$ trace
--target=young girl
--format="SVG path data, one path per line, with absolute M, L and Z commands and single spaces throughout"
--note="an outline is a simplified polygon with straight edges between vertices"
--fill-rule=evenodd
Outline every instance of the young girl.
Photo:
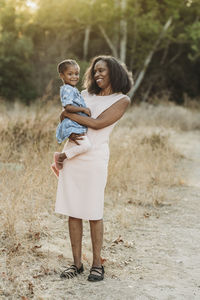
M 77 88 L 75 87 L 79 80 L 79 76 L 80 68 L 76 61 L 68 59 L 61 62 L 58 66 L 58 70 L 60 77 L 64 83 L 60 89 L 60 97 L 62 105 L 67 112 L 76 113 L 85 116 L 91 116 L 90 109 L 86 107 L 84 100 Z M 79 144 L 72 147 L 62 153 L 58 152 L 54 152 L 54 163 L 51 167 L 55 174 L 59 177 L 59 172 L 63 167 L 63 162 L 66 158 L 70 159 L 77 155 L 78 155 L 87 151 L 91 148 L 91 144 L 88 138 L 85 134 L 87 132 L 87 128 L 85 126 L 78 124 L 78 123 L 67 118 L 65 118 L 58 126 L 56 132 L 56 136 L 58 143 L 61 143 L 68 138 L 72 134 L 80 135 L 82 139 L 79 140 Z

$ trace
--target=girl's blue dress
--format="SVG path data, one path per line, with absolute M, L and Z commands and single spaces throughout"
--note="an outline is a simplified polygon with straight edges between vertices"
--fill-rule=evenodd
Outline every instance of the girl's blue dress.
M 87 127 L 84 126 L 79 124 L 78 123 L 67 118 L 65 118 L 58 126 L 56 130 L 56 136 L 58 143 L 61 143 L 71 135 L 71 133 L 82 134 L 87 132 Z M 84 100 L 77 88 L 70 86 L 72 85 L 64 84 L 60 89 L 60 97 L 63 108 L 67 105 L 71 105 L 79 107 L 86 107 Z M 81 115 L 88 116 L 84 113 L 80 112 L 77 114 Z

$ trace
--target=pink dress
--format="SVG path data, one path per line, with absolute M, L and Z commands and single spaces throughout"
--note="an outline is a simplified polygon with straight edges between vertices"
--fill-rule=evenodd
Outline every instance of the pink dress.
M 92 145 L 91 149 L 84 153 L 74 157 L 72 159 L 64 161 L 63 168 L 60 172 L 58 182 L 57 195 L 56 199 L 55 212 L 77 218 L 89 220 L 98 220 L 103 218 L 104 198 L 104 192 L 107 180 L 107 173 L 109 157 L 109 135 L 117 122 L 102 129 L 96 130 L 89 128 L 88 129 L 87 135 Z M 121 93 L 116 93 L 111 95 L 105 96 L 91 95 L 85 90 L 81 92 L 87 107 L 89 107 L 91 111 L 91 117 L 96 118 L 104 111 L 116 102 L 125 97 L 129 98 L 125 95 Z M 63 151 L 65 151 L 74 145 L 73 143 L 67 142 L 64 147 Z

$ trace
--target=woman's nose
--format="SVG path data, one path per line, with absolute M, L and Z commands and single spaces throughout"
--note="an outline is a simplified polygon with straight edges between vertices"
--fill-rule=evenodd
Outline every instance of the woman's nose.
M 96 71 L 94 76 L 95 78 L 99 76 L 99 73 L 100 72 Z

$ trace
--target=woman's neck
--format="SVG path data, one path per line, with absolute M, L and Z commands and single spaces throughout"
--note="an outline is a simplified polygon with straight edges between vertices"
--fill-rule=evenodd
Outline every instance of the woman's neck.
M 105 96 L 113 94 L 113 92 L 111 86 L 109 86 L 105 88 L 100 91 L 99 96 Z

